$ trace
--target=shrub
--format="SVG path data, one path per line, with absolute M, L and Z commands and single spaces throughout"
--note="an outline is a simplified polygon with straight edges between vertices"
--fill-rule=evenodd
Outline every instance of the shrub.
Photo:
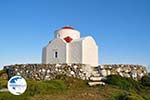
M 131 89 L 135 89 L 140 90 L 142 86 L 139 84 L 140 83 L 130 78 L 120 77 L 122 76 L 116 75 L 109 75 L 111 76 L 107 76 L 106 80 L 103 81 L 106 82 L 106 83 L 114 85 L 120 87 L 122 89 L 127 89 L 125 90 Z
M 149 86 L 150 88 L 150 76 L 143 76 L 141 80 L 142 85 L 147 86 Z
M 130 93 L 124 92 L 122 93 L 116 93 L 112 95 L 109 99 L 110 100 L 144 100 L 141 96 L 135 93 Z

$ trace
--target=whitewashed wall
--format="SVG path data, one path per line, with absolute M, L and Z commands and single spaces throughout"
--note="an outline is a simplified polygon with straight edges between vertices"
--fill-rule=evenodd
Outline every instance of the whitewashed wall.
M 67 55 L 66 51 L 67 53 L 66 47 L 67 49 L 66 45 L 67 46 L 65 42 L 61 39 L 59 38 L 54 39 L 50 44 L 49 43 L 45 51 L 47 52 L 45 53 L 46 55 L 47 56 L 43 55 L 46 57 L 43 57 L 43 63 L 47 63 L 46 64 L 50 63 L 50 64 L 65 63 L 66 61 Z M 57 50 L 58 54 L 58 56 L 56 59 L 54 55 Z M 46 58 L 46 61 L 45 59 Z
M 69 63 L 81 63 L 82 65 L 82 56 L 83 58 L 82 51 L 82 41 L 73 41 L 73 42 L 69 44 L 69 51 L 68 49 L 69 53 L 69 58 L 68 56 L 69 60 Z
M 47 50 L 46 52 L 46 48 L 45 46 L 42 50 L 42 63 L 45 64 L 46 64 L 47 60 L 46 62 L 47 57 L 46 54 Z
M 82 57 L 83 55 L 82 62 L 84 64 L 89 64 L 93 66 L 97 66 L 98 64 L 98 48 L 95 41 L 92 37 L 89 36 L 87 37 L 83 40 L 83 48 L 82 53 L 83 51 Z
M 98 64 L 98 48 L 95 41 L 92 37 L 89 36 L 87 37 L 73 40 L 71 43 L 66 43 L 63 39 L 59 38 L 57 38 L 50 42 L 47 47 L 43 48 L 42 59 L 42 63 L 45 64 L 51 64 L 66 63 L 70 64 L 75 63 L 85 64 L 93 66 L 97 66 Z M 55 58 L 55 52 L 58 52 L 58 58 Z
M 69 36 L 73 39 L 79 39 L 80 37 L 80 32 L 76 30 L 70 29 L 61 29 L 56 31 L 55 30 L 54 36 L 55 34 L 55 38 L 59 38 L 64 39 L 65 37 Z

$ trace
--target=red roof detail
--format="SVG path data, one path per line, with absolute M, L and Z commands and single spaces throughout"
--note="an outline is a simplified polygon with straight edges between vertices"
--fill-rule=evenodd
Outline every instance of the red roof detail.
M 68 43 L 70 43 L 73 39 L 70 37 L 68 36 L 63 39 Z
M 73 27 L 69 26 L 66 26 L 62 27 L 62 29 L 75 29 Z

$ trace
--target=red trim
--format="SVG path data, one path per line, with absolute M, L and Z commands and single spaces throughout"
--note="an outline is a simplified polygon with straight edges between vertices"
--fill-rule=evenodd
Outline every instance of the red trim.
M 66 26 L 62 27 L 62 29 L 74 29 L 74 28 L 69 26 Z

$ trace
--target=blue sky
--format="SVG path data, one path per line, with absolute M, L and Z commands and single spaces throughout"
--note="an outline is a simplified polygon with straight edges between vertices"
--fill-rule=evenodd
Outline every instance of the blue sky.
M 46 45 L 49 40 L 53 39 L 53 32 L 57 29 L 61 27 L 66 25 L 70 25 L 81 31 L 81 36 L 92 35 L 96 40 L 99 47 L 99 56 L 100 58 L 99 63 L 102 64 L 119 63 L 130 64 L 137 64 L 150 65 L 150 5 L 150 0 L 0 0 L 0 67 L 2 68 L 3 65 L 6 65 L 18 63 L 41 63 L 41 55 L 42 47 Z

